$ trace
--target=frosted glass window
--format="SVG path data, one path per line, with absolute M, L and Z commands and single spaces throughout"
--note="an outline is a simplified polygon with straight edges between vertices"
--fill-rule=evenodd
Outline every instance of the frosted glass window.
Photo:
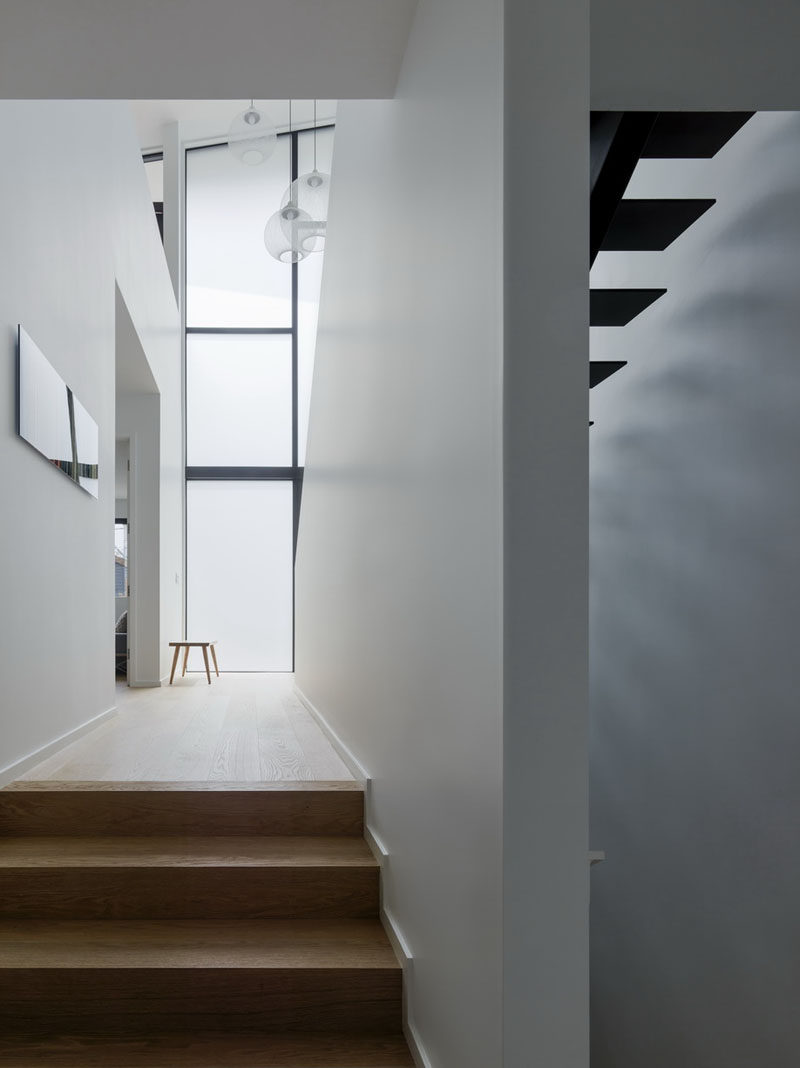
M 297 320 L 298 342 L 298 462 L 301 467 L 305 465 L 311 393 L 317 333 L 319 302 L 324 253 L 314 253 L 298 265 L 298 297 Z M 317 169 L 330 175 L 332 168 L 334 133 L 333 127 L 317 131 Z M 313 170 L 314 160 L 314 135 L 311 131 L 301 133 L 298 138 L 298 170 L 300 174 Z
M 187 465 L 195 466 L 290 466 L 292 462 L 292 348 L 290 335 L 210 335 L 192 334 L 187 337 Z
M 332 166 L 334 135 L 334 128 L 330 126 L 317 131 L 317 169 L 322 172 L 330 174 L 332 170 Z M 314 146 L 314 138 L 313 131 L 303 131 L 298 136 L 298 175 L 313 170 Z
M 291 326 L 291 270 L 268 255 L 263 242 L 263 231 L 268 218 L 277 208 L 289 181 L 289 136 L 279 137 L 273 155 L 261 166 L 249 167 L 236 160 L 224 145 L 189 151 L 186 156 L 186 244 L 187 326 Z
M 291 671 L 293 667 L 293 487 L 290 481 L 266 482 L 187 482 L 187 623 L 189 640 L 216 640 L 220 671 Z M 196 671 L 202 664 L 194 660 Z

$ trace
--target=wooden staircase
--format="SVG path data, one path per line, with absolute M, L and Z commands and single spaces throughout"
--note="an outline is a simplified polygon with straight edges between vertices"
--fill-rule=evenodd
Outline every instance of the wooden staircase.
M 0 790 L 0 1065 L 21 1068 L 45 1065 L 63 1068 L 118 1068 L 184 1066 L 204 1068 L 414 1068 L 401 1031 L 401 970 L 378 918 L 379 869 L 363 839 L 363 793 L 356 783 L 187 784 L 18 782 Z

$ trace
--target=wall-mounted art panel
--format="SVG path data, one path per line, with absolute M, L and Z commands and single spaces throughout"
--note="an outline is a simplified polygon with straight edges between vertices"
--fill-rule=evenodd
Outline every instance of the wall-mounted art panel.
M 94 497 L 98 496 L 99 427 L 21 325 L 18 330 L 18 434 L 55 466 Z

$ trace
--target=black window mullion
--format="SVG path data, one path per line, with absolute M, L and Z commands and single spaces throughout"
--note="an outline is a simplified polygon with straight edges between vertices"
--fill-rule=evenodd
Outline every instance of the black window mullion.
M 191 334 L 234 335 L 285 335 L 294 333 L 293 326 L 285 327 L 219 327 L 197 326 L 185 328 L 187 335 Z
M 267 480 L 272 481 L 277 480 L 292 481 L 302 477 L 302 470 L 295 466 L 289 467 L 281 466 L 277 467 L 255 466 L 186 466 L 185 475 L 187 481 L 197 480 L 208 481 L 230 480 L 241 481 Z
M 292 275 L 291 280 L 292 361 L 292 461 L 296 472 L 298 463 L 298 297 L 298 262 L 293 262 L 291 266 Z M 296 561 L 297 534 L 299 522 L 300 483 L 296 476 L 293 485 L 293 565 Z M 291 151 L 291 178 L 293 183 L 298 177 L 298 135 L 296 131 L 292 134 Z M 292 583 L 292 672 L 295 668 L 295 570 L 293 566 Z

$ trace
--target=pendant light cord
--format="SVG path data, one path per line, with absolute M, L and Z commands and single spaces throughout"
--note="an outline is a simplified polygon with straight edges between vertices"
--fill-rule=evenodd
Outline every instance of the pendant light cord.
M 288 102 L 289 139 L 289 185 L 290 193 L 289 202 L 294 204 L 294 200 L 292 194 L 293 175 L 292 166 L 292 141 L 291 137 L 292 127 L 292 102 L 290 98 Z
M 314 172 L 317 173 L 317 102 L 315 98 L 313 108 L 314 130 L 313 138 L 314 158 Z

